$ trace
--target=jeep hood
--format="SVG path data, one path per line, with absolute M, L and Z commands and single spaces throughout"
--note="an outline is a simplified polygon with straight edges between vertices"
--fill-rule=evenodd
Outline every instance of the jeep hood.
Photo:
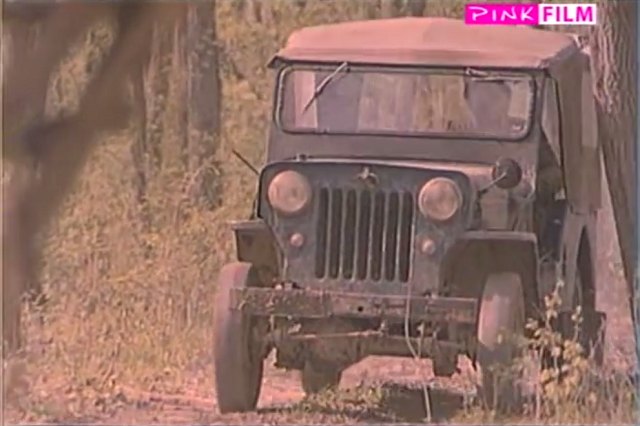
M 308 158 L 303 160 L 291 160 L 294 162 L 317 164 L 344 164 L 363 163 L 374 166 L 383 166 L 403 167 L 428 170 L 441 170 L 454 171 L 462 173 L 469 177 L 473 186 L 477 190 L 485 188 L 491 184 L 493 180 L 492 176 L 493 164 L 451 162 L 414 160 L 386 160 L 368 159 L 360 158 L 356 159 L 334 158 Z

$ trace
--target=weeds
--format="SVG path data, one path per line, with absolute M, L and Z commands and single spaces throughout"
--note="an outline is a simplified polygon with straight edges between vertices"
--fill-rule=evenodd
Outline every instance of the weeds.
M 551 354 L 552 361 L 550 365 L 539 368 L 535 383 L 535 400 L 528 408 L 528 414 L 533 416 L 537 421 L 542 420 L 560 423 L 573 423 L 577 421 L 602 422 L 616 418 L 620 422 L 633 422 L 634 387 L 627 377 L 597 364 L 593 356 L 587 356 L 583 347 L 578 341 L 578 334 L 582 325 L 582 315 L 581 306 L 577 307 L 571 318 L 574 324 L 574 335 L 563 339 L 559 332 L 550 327 L 552 320 L 557 317 L 561 303 L 560 292 L 563 286 L 561 281 L 550 296 L 545 297 L 545 320 L 542 326 L 533 322 L 528 323 L 528 329 L 534 333 L 530 341 L 532 356 L 538 366 L 545 351 Z
M 530 337 L 520 339 L 521 354 L 504 374 L 516 376 L 525 390 L 521 415 L 518 419 L 527 419 L 548 424 L 588 424 L 610 422 L 614 419 L 616 423 L 633 423 L 635 389 L 629 378 L 614 370 L 597 365 L 595 359 L 587 355 L 578 340 L 578 332 L 582 323 L 581 306 L 577 307 L 571 316 L 576 330 L 573 336 L 564 339 L 560 332 L 553 327 L 553 320 L 557 318 L 561 302 L 560 294 L 564 284 L 560 281 L 553 292 L 545 297 L 545 303 L 542 321 L 529 320 L 526 327 L 530 333 Z M 500 419 L 495 413 L 470 411 L 485 420 L 494 422 Z M 552 362 L 542 363 L 546 353 Z M 515 418 L 501 419 L 512 422 Z

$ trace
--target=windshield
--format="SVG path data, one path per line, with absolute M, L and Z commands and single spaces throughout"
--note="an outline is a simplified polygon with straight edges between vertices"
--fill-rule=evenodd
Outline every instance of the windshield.
M 325 133 L 357 134 L 447 135 L 461 137 L 486 137 L 496 139 L 520 139 L 527 133 L 531 118 L 534 88 L 533 79 L 525 74 L 492 73 L 470 70 L 443 70 L 431 71 L 366 69 L 344 63 L 337 66 L 318 68 L 289 67 L 284 69 L 279 82 L 278 118 L 283 130 Z

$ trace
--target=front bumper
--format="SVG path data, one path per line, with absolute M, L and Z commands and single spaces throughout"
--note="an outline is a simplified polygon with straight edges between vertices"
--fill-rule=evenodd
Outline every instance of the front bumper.
M 288 317 L 299 319 L 343 318 L 360 319 L 378 319 L 393 322 L 405 320 L 407 315 L 407 303 L 410 322 L 440 322 L 466 324 L 476 324 L 478 303 L 476 299 L 444 297 L 414 297 L 348 293 L 312 290 L 259 288 L 231 289 L 231 309 L 241 310 L 251 316 L 265 316 Z

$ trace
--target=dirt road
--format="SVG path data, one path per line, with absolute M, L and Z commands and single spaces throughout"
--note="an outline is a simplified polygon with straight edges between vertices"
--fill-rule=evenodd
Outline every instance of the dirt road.
M 468 361 L 461 357 L 459 365 L 461 372 L 448 379 L 434 378 L 429 360 L 419 362 L 409 359 L 372 357 L 348 369 L 343 376 L 341 391 L 333 395 L 323 395 L 314 399 L 305 399 L 302 391 L 297 373 L 278 370 L 271 366 L 273 360 L 268 360 L 258 410 L 252 413 L 237 415 L 220 415 L 217 410 L 213 390 L 202 384 L 211 382 L 204 377 L 212 373 L 209 359 L 199 361 L 200 368 L 193 371 L 192 384 L 173 392 L 147 392 L 124 387 L 107 399 L 95 398 L 86 412 L 94 413 L 88 416 L 73 415 L 65 408 L 65 401 L 52 399 L 48 408 L 39 415 L 33 408 L 25 415 L 14 410 L 8 413 L 8 419 L 15 422 L 34 421 L 86 423 L 95 424 L 135 424 L 152 423 L 175 424 L 254 424 L 258 423 L 279 424 L 402 422 L 419 422 L 426 416 L 422 383 L 428 383 L 431 409 L 434 420 L 445 422 L 464 414 L 465 403 L 473 393 L 474 373 Z M 607 363 L 623 370 L 629 369 L 633 361 L 633 347 L 629 337 L 632 330 L 626 312 L 624 295 L 609 288 L 601 299 L 610 318 L 608 330 Z
M 402 360 L 378 357 L 368 359 L 346 371 L 339 392 L 305 400 L 299 381 L 298 374 L 275 369 L 268 362 L 257 412 L 244 414 L 220 415 L 217 410 L 213 391 L 204 388 L 198 374 L 194 374 L 192 385 L 176 394 L 164 392 L 147 392 L 125 387 L 107 399 L 95 398 L 85 412 L 92 414 L 84 416 L 72 415 L 64 406 L 69 399 L 53 397 L 48 401 L 47 415 L 41 416 L 33 408 L 26 416 L 14 410 L 8 413 L 11 421 L 21 422 L 28 421 L 65 422 L 99 424 L 133 424 L 152 423 L 175 424 L 279 423 L 410 422 L 420 421 L 425 418 L 424 394 L 421 384 L 427 382 L 433 389 L 428 390 L 434 419 L 445 420 L 456 414 L 463 406 L 464 396 L 472 391 L 471 382 L 467 375 L 469 366 L 461 363 L 465 371 L 451 379 L 435 380 L 432 375 L 429 361 Z

